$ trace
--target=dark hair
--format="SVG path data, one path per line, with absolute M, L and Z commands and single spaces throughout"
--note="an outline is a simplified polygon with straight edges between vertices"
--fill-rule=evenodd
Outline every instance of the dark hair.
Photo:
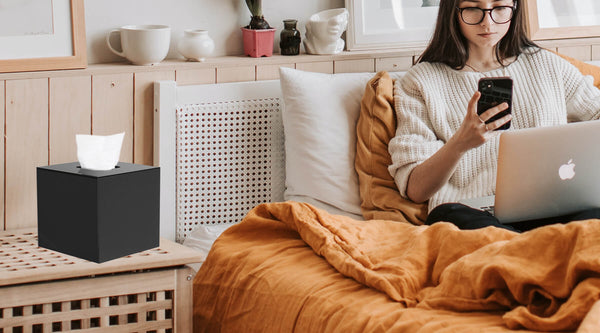
M 441 0 L 434 32 L 432 38 L 424 52 L 422 53 L 417 62 L 438 62 L 443 63 L 455 69 L 462 69 L 469 57 L 468 42 L 461 32 L 459 24 L 459 19 L 457 7 L 461 0 Z M 528 47 L 534 47 L 539 48 L 536 44 L 527 37 L 525 25 L 523 6 L 517 4 L 518 0 L 514 0 L 515 8 L 508 32 L 496 46 L 495 53 L 496 58 L 501 64 L 503 59 L 519 55 L 525 51 Z

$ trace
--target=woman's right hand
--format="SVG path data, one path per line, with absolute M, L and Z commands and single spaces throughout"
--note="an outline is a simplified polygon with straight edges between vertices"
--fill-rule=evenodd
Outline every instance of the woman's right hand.
M 464 153 L 469 150 L 480 146 L 486 142 L 493 135 L 493 131 L 511 120 L 512 116 L 509 114 L 501 118 L 487 124 L 486 122 L 497 114 L 507 109 L 508 103 L 502 103 L 487 110 L 480 115 L 477 114 L 477 103 L 481 95 L 480 91 L 476 91 L 468 103 L 467 113 L 459 129 L 451 138 L 460 152 Z

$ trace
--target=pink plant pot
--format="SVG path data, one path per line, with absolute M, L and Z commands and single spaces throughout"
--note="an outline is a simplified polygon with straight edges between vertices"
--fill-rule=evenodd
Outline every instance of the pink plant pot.
M 243 34 L 244 54 L 253 57 L 268 57 L 273 55 L 274 36 L 276 29 L 268 29 L 256 30 L 244 28 L 241 28 Z

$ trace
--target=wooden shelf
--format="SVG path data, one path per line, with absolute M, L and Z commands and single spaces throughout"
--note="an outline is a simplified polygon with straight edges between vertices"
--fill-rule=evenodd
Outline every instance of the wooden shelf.
M 205 62 L 189 62 L 182 59 L 167 59 L 159 64 L 152 66 L 139 66 L 124 62 L 93 64 L 84 69 L 49 71 L 6 73 L 0 73 L 0 80 L 45 78 L 52 77 L 65 77 L 106 74 L 152 72 L 180 70 L 226 68 L 249 66 L 267 66 L 297 63 L 331 62 L 366 59 L 379 59 L 399 57 L 418 57 L 424 48 L 402 48 L 394 49 L 347 51 L 332 55 L 320 55 L 302 54 L 294 56 L 286 56 L 278 54 L 268 57 L 254 58 L 242 55 L 234 56 L 220 56 L 207 58 Z M 564 39 L 536 41 L 542 46 L 549 48 L 567 48 L 571 47 L 596 45 L 600 44 L 600 37 L 592 37 L 588 38 Z
M 0 80 L 17 79 L 25 79 L 90 75 L 124 73 L 152 72 L 176 70 L 220 68 L 250 66 L 275 65 L 294 63 L 329 62 L 334 61 L 376 58 L 409 57 L 419 55 L 422 49 L 410 48 L 412 49 L 392 49 L 369 51 L 355 51 L 351 52 L 345 51 L 341 53 L 333 55 L 318 55 L 302 54 L 294 56 L 285 56 L 278 54 L 268 57 L 254 58 L 246 56 L 229 56 L 211 57 L 207 58 L 205 62 L 191 62 L 180 59 L 167 59 L 159 64 L 152 66 L 139 66 L 124 62 L 96 64 L 91 64 L 85 69 L 8 73 L 4 73 L 0 74 Z

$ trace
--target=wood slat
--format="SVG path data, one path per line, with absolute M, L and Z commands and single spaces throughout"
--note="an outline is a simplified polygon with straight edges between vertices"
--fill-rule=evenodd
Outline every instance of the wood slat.
M 256 79 L 256 66 L 244 66 L 242 67 L 217 67 L 216 83 L 220 83 L 234 82 L 253 81 Z
M 176 71 L 176 80 L 178 85 L 208 84 L 216 83 L 216 68 L 207 68 L 205 69 L 182 69 Z
M 5 118 L 5 81 L 0 81 L 0 230 L 4 230 L 6 229 L 4 217 L 5 208 L 4 201 L 4 191 L 5 181 L 4 177 L 5 159 L 5 152 L 4 154 L 5 146 L 4 142 Z
M 266 65 L 260 65 L 256 66 L 256 80 L 276 80 L 280 78 L 279 73 L 279 67 L 295 68 L 295 63 L 290 63 L 288 64 Z
M 333 61 L 325 61 L 323 62 L 316 62 L 300 63 L 296 63 L 296 69 L 305 71 L 322 73 L 331 74 L 334 72 L 334 65 Z
M 135 88 L 134 97 L 134 113 L 133 117 L 134 121 L 134 140 L 133 161 L 138 164 L 153 165 L 153 128 L 154 108 L 153 104 L 154 90 L 154 81 L 167 80 L 175 80 L 175 71 L 168 71 L 166 72 L 148 72 L 136 73 L 134 77 L 134 84 Z
M 92 76 L 92 134 L 99 135 L 110 135 L 125 132 L 119 161 L 133 163 L 133 102 L 134 98 L 133 85 L 133 73 L 97 75 Z
M 64 163 L 77 161 L 77 150 L 75 138 L 76 134 L 91 134 L 91 76 L 81 76 L 79 77 L 70 77 L 50 78 L 49 85 L 50 92 L 49 109 L 49 160 L 50 164 Z
M 592 45 L 592 60 L 600 60 L 600 45 Z
M 592 51 L 591 46 L 586 45 L 584 46 L 570 46 L 558 47 L 557 50 L 560 53 L 567 56 L 584 61 L 588 61 L 592 59 Z
M 175 300 L 174 307 L 174 324 L 175 332 L 191 332 L 193 328 L 193 278 L 196 273 L 194 270 L 187 266 L 177 270 L 175 294 L 172 296 Z
M 32 79 L 30 80 L 11 80 L 6 82 L 6 127 L 5 170 L 6 178 L 5 185 L 6 195 L 5 199 L 6 205 L 5 209 L 6 229 L 14 229 L 37 226 L 36 167 L 48 165 L 48 79 Z
M 375 72 L 375 62 L 372 58 L 370 59 L 343 60 L 338 60 L 334 61 L 334 73 L 342 73 L 365 72 Z
M 47 322 L 55 322 L 62 321 L 69 322 L 72 320 L 101 317 L 119 316 L 119 323 L 127 323 L 127 314 L 136 311 L 143 311 L 142 313 L 149 311 L 165 312 L 159 310 L 172 309 L 172 300 L 163 300 L 160 301 L 142 304 L 132 304 L 94 308 L 88 308 L 84 310 L 63 311 L 54 313 L 48 313 L 41 317 L 24 313 L 24 316 L 14 317 L 4 320 L 0 318 L 0 324 L 7 326 L 30 325 L 36 324 L 42 321 Z M 23 309 L 31 311 L 31 307 L 27 306 Z M 159 320 L 165 320 L 165 318 L 159 318 Z M 86 321 L 83 319 L 82 324 Z
M 380 58 L 375 59 L 375 69 L 377 72 L 385 70 L 389 72 L 401 71 L 405 71 L 412 67 L 413 63 L 413 56 L 408 56 L 406 57 L 402 57 Z
M 84 279 L 74 279 L 59 281 L 52 281 L 43 283 L 11 286 L 0 288 L 0 296 L 2 296 L 2 305 L 7 308 L 18 306 L 62 302 L 69 302 L 73 300 L 83 300 L 95 298 L 100 298 L 101 308 L 109 309 L 108 297 L 113 296 L 126 295 L 151 291 L 173 290 L 175 286 L 175 270 L 158 270 L 149 272 L 125 274 Z M 94 288 L 81 288 L 86 285 Z

